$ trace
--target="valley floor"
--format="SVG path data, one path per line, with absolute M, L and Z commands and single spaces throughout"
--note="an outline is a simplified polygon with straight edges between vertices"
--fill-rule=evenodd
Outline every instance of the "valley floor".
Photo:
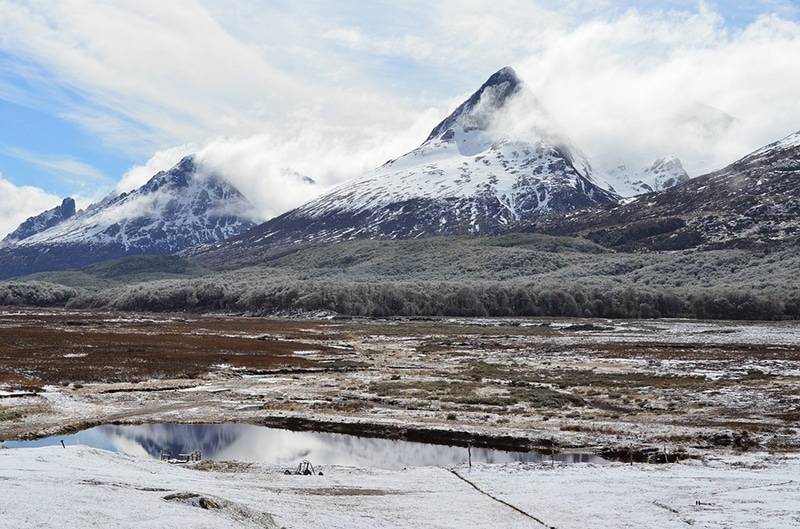
M 717 449 L 797 450 L 800 446 L 800 324 L 794 322 L 762 323 L 743 322 L 563 320 L 288 320 L 194 315 L 5 310 L 0 316 L 0 440 L 41 437 L 105 423 L 184 422 L 239 422 L 401 437 L 404 429 L 415 428 L 446 441 L 462 433 L 471 444 L 527 443 L 533 448 L 601 450 L 655 447 L 670 454 L 694 455 Z
M 800 465 L 800 325 L 793 322 L 767 323 L 675 321 L 543 320 L 287 320 L 177 314 L 147 314 L 5 309 L 0 312 L 0 439 L 11 440 L 59 434 L 104 423 L 191 422 L 240 422 L 391 437 L 415 437 L 447 443 L 568 451 L 577 449 L 613 455 L 623 461 L 606 466 L 513 464 L 467 468 L 414 468 L 401 472 L 332 467 L 322 476 L 286 476 L 264 463 L 205 468 L 208 472 L 79 447 L 0 450 L 0 527 L 56 526 L 56 511 L 75 521 L 65 526 L 174 527 L 194 503 L 218 506 L 191 510 L 193 527 L 407 527 L 483 527 L 502 519 L 504 526 L 607 527 L 737 526 L 800 527 L 800 486 L 796 478 Z M 648 458 L 682 460 L 668 465 L 639 464 Z

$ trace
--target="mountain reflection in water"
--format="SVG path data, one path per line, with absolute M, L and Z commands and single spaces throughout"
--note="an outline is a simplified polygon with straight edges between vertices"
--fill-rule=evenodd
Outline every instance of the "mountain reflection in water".
M 5 442 L 2 446 L 8 448 L 59 445 L 62 439 L 66 445 L 85 445 L 144 457 L 159 458 L 163 448 L 175 456 L 201 450 L 203 459 L 221 460 L 261 461 L 292 466 L 305 459 L 317 465 L 338 465 L 395 470 L 413 466 L 445 466 L 467 462 L 469 456 L 466 448 L 391 440 L 359 437 L 343 434 L 315 432 L 299 432 L 242 424 L 209 424 L 193 425 L 171 424 L 151 424 L 133 426 L 109 425 L 96 427 L 71 435 L 54 437 L 26 442 Z M 476 463 L 530 462 L 549 461 L 551 456 L 534 453 L 509 452 L 479 448 L 471 448 L 471 460 Z M 555 459 L 567 462 L 603 462 L 600 457 L 589 454 L 560 454 Z

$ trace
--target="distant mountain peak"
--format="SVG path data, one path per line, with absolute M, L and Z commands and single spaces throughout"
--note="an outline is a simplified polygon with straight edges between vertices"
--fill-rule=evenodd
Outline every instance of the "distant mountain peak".
M 623 197 L 630 198 L 641 194 L 664 190 L 686 182 L 690 179 L 679 158 L 671 155 L 657 158 L 651 165 L 637 168 L 630 168 L 623 163 L 599 176 L 604 188 L 612 190 Z
M 492 233 L 509 225 L 533 217 L 563 211 L 571 211 L 616 200 L 618 195 L 598 186 L 592 177 L 591 168 L 582 153 L 558 132 L 528 86 L 524 84 L 512 68 L 506 67 L 496 72 L 475 92 L 434 128 L 429 136 L 419 147 L 355 179 L 345 182 L 301 206 L 261 225 L 231 241 L 192 249 L 187 254 L 212 267 L 229 267 L 255 263 L 308 246 L 329 244 L 343 240 L 373 238 L 380 239 L 412 238 L 447 235 L 471 235 Z
M 0 278 L 49 270 L 61 270 L 131 255 L 148 254 L 169 254 L 194 245 L 215 242 L 240 234 L 255 226 L 256 211 L 246 198 L 227 181 L 213 174 L 206 174 L 196 163 L 193 156 L 188 156 L 169 170 L 156 173 L 144 186 L 126 193 L 112 195 L 76 214 L 73 199 L 66 199 L 62 205 L 30 219 L 3 241 L 0 251 Z
M 73 198 L 68 197 L 63 199 L 61 204 L 38 215 L 29 218 L 25 221 L 15 230 L 6 236 L 2 242 L 3 246 L 16 243 L 29 237 L 33 236 L 66 220 L 74 216 L 76 212 L 76 206 Z
M 656 159 L 647 172 L 659 176 L 665 176 L 670 179 L 676 178 L 675 182 L 667 182 L 661 189 L 665 189 L 686 181 L 690 178 L 684 168 L 679 158 L 675 156 L 666 156 Z

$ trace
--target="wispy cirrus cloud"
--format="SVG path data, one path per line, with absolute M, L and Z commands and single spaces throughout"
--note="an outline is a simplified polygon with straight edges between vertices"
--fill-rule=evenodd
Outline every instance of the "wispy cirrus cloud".
M 103 182 L 108 180 L 106 176 L 96 168 L 88 164 L 79 161 L 71 157 L 55 157 L 51 155 L 44 155 L 24 150 L 16 147 L 0 146 L 0 152 L 13 157 L 21 159 L 44 168 L 71 175 L 81 179 L 86 179 L 97 182 Z

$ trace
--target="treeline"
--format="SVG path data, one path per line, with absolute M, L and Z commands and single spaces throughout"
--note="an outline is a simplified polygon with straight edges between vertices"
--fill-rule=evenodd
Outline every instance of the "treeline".
M 360 317 L 424 317 L 428 316 L 503 317 L 671 318 L 776 320 L 800 318 L 800 289 L 795 276 L 800 264 L 800 254 L 793 245 L 775 251 L 733 250 L 631 254 L 610 253 L 588 240 L 517 233 L 503 237 L 426 239 L 407 241 L 353 241 L 298 253 L 255 267 L 228 272 L 201 271 L 176 258 L 142 256 L 68 272 L 38 275 L 34 281 L 0 283 L 0 304 L 137 311 L 177 311 L 289 316 L 323 312 Z M 668 221 L 629 228 L 628 236 L 670 228 Z
M 11 282 L 0 283 L 0 306 L 11 306 L 64 307 L 71 301 L 80 297 L 84 292 L 80 289 L 47 282 L 30 281 L 21 283 Z
M 383 283 L 352 283 L 331 281 L 255 282 L 251 280 L 234 281 L 229 278 L 218 281 L 208 278 L 180 281 L 160 281 L 93 291 L 40 282 L 0 284 L 0 305 L 17 305 L 77 308 L 98 308 L 129 311 L 185 312 L 220 312 L 263 316 L 272 315 L 291 316 L 322 312 L 358 317 L 508 317 L 669 318 L 778 320 L 800 318 L 800 294 L 732 291 L 723 289 L 676 289 L 608 286 L 587 288 L 580 285 L 483 283 L 425 282 Z

